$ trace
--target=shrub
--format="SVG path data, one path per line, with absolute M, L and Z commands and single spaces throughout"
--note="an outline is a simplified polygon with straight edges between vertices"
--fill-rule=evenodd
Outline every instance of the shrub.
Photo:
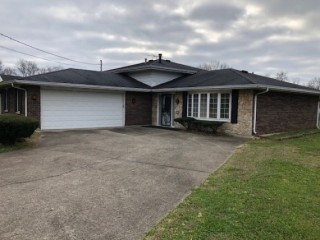
M 180 117 L 182 118 L 178 118 L 174 119 L 174 121 L 179 123 L 183 126 L 188 130 L 191 130 L 192 126 L 192 123 L 197 120 L 191 117 Z
M 22 138 L 26 138 L 30 137 L 39 126 L 39 122 L 37 120 L 27 117 L 18 115 L 14 115 L 7 114 L 3 115 L 0 115 L 0 143 L 4 145 L 12 145 L 16 143 L 17 139 Z
M 218 128 L 223 124 L 223 122 L 209 121 L 199 120 L 197 120 L 193 122 L 193 129 L 198 131 L 203 132 L 216 133 Z
M 179 123 L 184 126 L 187 130 L 193 130 L 197 131 L 202 132 L 216 133 L 218 128 L 224 123 L 222 122 L 211 121 L 199 120 L 189 117 L 181 117 L 183 118 L 178 118 L 174 119 L 174 121 Z

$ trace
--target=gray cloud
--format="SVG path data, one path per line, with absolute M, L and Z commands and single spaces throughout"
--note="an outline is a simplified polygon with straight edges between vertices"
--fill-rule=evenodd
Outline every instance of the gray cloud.
M 222 0 L 221 3 L 214 2 L 212 3 L 200 5 L 198 6 L 193 9 L 188 17 L 193 20 L 196 20 L 203 21 L 208 23 L 208 25 L 213 25 L 215 29 L 220 29 L 228 27 L 233 22 L 237 20 L 243 15 L 244 15 L 244 9 L 239 7 L 224 3 Z

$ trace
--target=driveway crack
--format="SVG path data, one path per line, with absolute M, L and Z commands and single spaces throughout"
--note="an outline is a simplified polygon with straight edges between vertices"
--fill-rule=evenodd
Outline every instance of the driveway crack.
M 41 178 L 33 179 L 22 181 L 18 181 L 5 184 L 1 185 L 0 184 L 0 188 L 2 188 L 13 185 L 23 184 L 40 181 L 44 180 L 58 177 L 66 175 L 72 172 L 73 172 L 89 168 L 93 167 L 93 166 L 98 164 L 102 162 L 93 162 L 95 163 L 88 164 L 83 166 L 83 167 L 72 169 L 68 171 L 60 173 L 61 174 L 52 175 L 45 177 Z M 114 160 L 116 160 L 120 157 L 118 155 L 117 157 L 109 159 L 104 162 L 106 162 Z M 104 166 L 108 164 L 106 164 L 101 165 Z

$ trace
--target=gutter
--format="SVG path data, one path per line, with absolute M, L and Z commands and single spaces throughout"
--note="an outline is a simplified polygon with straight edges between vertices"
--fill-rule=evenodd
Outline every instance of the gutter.
M 27 104 L 28 106 L 27 94 L 27 90 L 23 88 L 15 86 L 14 87 L 14 83 L 11 84 L 12 88 L 13 88 L 24 91 L 25 93 L 25 116 L 27 116 L 27 110 L 28 112 Z M 17 103 L 18 105 L 18 102 Z
M 276 87 L 268 85 L 251 84 L 241 85 L 216 86 L 187 87 L 167 88 L 142 88 L 120 87 L 105 86 L 97 85 L 75 84 L 67 83 L 45 82 L 41 82 L 26 80 L 12 80 L 0 82 L 0 87 L 6 85 L 10 85 L 14 83 L 26 85 L 34 85 L 52 87 L 64 87 L 85 89 L 102 90 L 121 91 L 144 92 L 152 92 L 156 93 L 167 92 L 196 91 L 221 90 L 232 89 L 259 89 L 263 90 L 265 89 L 269 89 L 269 91 L 275 91 L 297 93 L 302 93 L 307 94 L 316 95 L 320 96 L 320 91 L 309 89 L 311 90 L 305 89 L 292 88 L 282 87 Z
M 283 92 L 300 93 L 311 94 L 320 96 L 320 91 L 309 89 L 311 90 L 305 89 L 292 88 L 282 87 L 276 87 L 268 85 L 251 84 L 247 84 L 245 85 L 238 85 L 218 86 L 214 86 L 210 87 L 210 86 L 195 87 L 165 88 L 161 88 L 151 89 L 152 92 L 167 92 L 188 91 L 199 91 L 204 90 L 202 91 L 213 90 L 234 89 L 260 89 L 264 90 L 265 89 L 269 89 L 269 91 L 278 91 Z
M 257 112 L 257 103 L 258 95 L 261 95 L 266 93 L 269 92 L 269 88 L 268 87 L 265 91 L 257 93 L 256 95 L 255 93 L 254 100 L 254 111 L 253 116 L 254 114 L 253 118 L 254 116 L 253 123 L 253 134 L 255 135 L 257 134 L 256 129 Z
M 25 80 L 14 80 L 13 83 L 15 83 L 27 85 L 34 85 L 48 87 L 62 87 L 77 88 L 84 89 L 103 90 L 122 91 L 142 92 L 150 92 L 151 90 L 152 89 L 140 88 L 120 87 L 103 86 L 99 85 L 95 85 L 77 84 L 64 83 L 46 82 L 40 82 Z M 1 83 L 0 85 L 1 87 Z

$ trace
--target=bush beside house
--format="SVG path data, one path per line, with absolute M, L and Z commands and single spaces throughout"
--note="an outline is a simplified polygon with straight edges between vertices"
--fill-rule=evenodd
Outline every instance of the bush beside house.
M 5 114 L 0 116 L 0 143 L 4 145 L 11 145 L 15 144 L 18 139 L 25 138 L 29 138 L 39 126 L 39 121 L 35 120 L 35 119 L 23 116 L 15 115 Z
M 223 123 L 223 122 L 210 121 L 198 120 L 194 118 L 190 117 L 180 117 L 182 118 L 178 118 L 174 119 L 174 121 L 179 123 L 188 130 L 211 133 L 216 133 L 218 129 Z

